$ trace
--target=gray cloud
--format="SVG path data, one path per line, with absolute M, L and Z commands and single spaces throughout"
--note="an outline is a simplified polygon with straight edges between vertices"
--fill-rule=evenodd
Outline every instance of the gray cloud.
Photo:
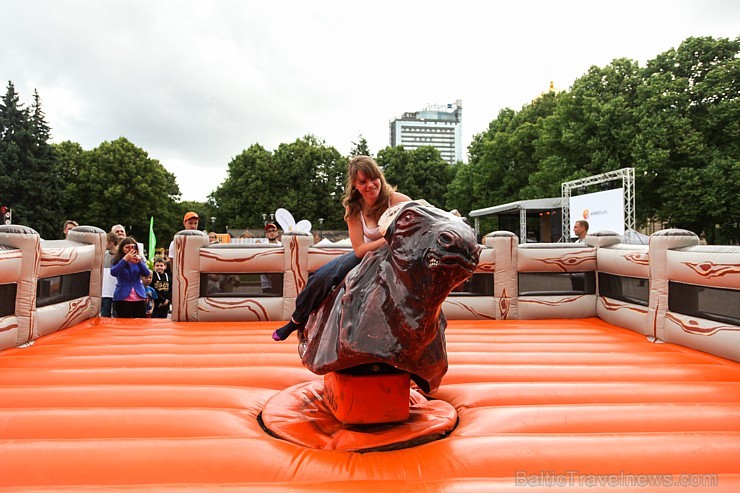
M 271 149 L 311 132 L 345 154 L 361 132 L 375 151 L 388 145 L 388 120 L 428 104 L 440 104 L 462 99 L 464 140 L 484 130 L 502 107 L 520 108 L 547 88 L 550 80 L 565 89 L 591 65 L 607 65 L 613 58 L 628 57 L 642 62 L 694 35 L 736 36 L 740 12 L 736 2 L 626 1 L 617 3 L 521 1 L 512 6 L 498 3 L 423 1 L 392 2 L 383 0 L 362 4 L 335 1 L 164 1 L 26 0 L 22 2 L 2 0 L 4 27 L 0 32 L 0 76 L 15 83 L 23 101 L 30 102 L 32 89 L 39 89 L 55 141 L 74 140 L 88 149 L 124 135 L 176 174 L 185 200 L 201 200 L 224 179 L 228 160 L 255 142 Z

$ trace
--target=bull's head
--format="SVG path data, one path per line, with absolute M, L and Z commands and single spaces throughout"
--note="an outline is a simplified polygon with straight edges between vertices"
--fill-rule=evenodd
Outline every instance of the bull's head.
M 425 393 L 436 391 L 447 368 L 444 332 L 446 324 L 441 308 L 444 300 L 453 288 L 473 274 L 479 259 L 480 249 L 472 228 L 459 217 L 419 202 L 406 202 L 390 208 L 379 220 L 380 230 L 384 232 L 388 245 L 369 253 L 310 318 L 303 335 L 301 358 L 308 369 L 320 375 L 328 372 L 386 365 L 408 373 Z
M 424 292 L 429 293 L 430 289 L 441 298 L 445 298 L 455 286 L 469 278 L 473 273 L 478 263 L 481 248 L 477 243 L 473 229 L 459 217 L 439 209 L 414 202 L 409 202 L 400 207 L 393 220 L 386 229 L 385 236 L 389 246 L 389 261 L 393 263 L 398 274 L 409 286 L 426 287 Z

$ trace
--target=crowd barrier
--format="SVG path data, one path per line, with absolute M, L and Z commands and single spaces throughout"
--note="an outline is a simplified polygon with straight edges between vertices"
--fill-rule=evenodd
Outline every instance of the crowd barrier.
M 584 244 L 518 244 L 516 235 L 505 231 L 490 233 L 483 240 L 479 266 L 472 279 L 451 293 L 442 308 L 447 319 L 527 320 L 557 318 L 568 319 L 598 316 L 606 322 L 638 332 L 655 342 L 672 342 L 740 362 L 740 247 L 698 245 L 698 237 L 690 231 L 670 229 L 653 234 L 648 245 L 621 245 L 619 236 L 608 231 L 589 235 Z M 293 310 L 297 294 L 304 288 L 311 273 L 329 261 L 352 250 L 348 246 L 314 246 L 310 234 L 284 234 L 280 244 L 210 244 L 206 235 L 199 231 L 182 231 L 175 236 L 175 254 L 173 264 L 173 321 L 187 322 L 288 320 Z M 0 305 L 0 348 L 13 347 L 98 315 L 100 301 L 100 282 L 105 236 L 101 229 L 85 226 L 74 228 L 67 240 L 42 241 L 34 231 L 20 226 L 1 226 L 0 231 L 0 299 L 15 298 L 14 306 Z
M 102 266 L 105 244 L 105 233 L 98 228 L 87 226 L 75 227 L 69 234 L 66 240 L 42 240 L 34 229 L 18 225 L 0 225 L 0 349 L 19 346 L 30 342 L 42 336 L 61 330 L 98 315 L 100 311 Z

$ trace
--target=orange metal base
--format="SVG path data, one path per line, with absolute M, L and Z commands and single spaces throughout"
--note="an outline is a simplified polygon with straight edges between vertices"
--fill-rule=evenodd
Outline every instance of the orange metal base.
M 410 398 L 410 377 L 408 373 L 401 373 L 374 375 L 353 375 L 344 373 L 332 372 L 324 375 L 325 399 L 333 415 L 341 422 L 345 424 L 373 424 L 405 421 L 409 418 Z
M 325 386 L 323 380 L 314 380 L 292 386 L 277 393 L 266 402 L 260 415 L 264 426 L 272 435 L 302 447 L 324 451 L 365 452 L 399 450 L 442 439 L 454 429 L 458 421 L 457 410 L 450 404 L 441 400 L 428 399 L 414 389 L 410 389 L 409 406 L 409 419 L 400 422 L 356 425 L 348 425 L 341 422 L 333 415 L 325 398 Z

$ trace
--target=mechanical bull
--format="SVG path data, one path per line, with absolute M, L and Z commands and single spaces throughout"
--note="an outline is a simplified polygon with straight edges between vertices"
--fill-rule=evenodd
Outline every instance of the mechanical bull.
M 331 372 L 342 374 L 407 373 L 425 393 L 436 391 L 448 367 L 445 343 L 446 321 L 440 307 L 453 288 L 471 277 L 478 263 L 480 251 L 473 229 L 460 218 L 444 211 L 416 202 L 407 202 L 386 212 L 395 214 L 392 220 L 385 216 L 380 219 L 381 230 L 390 221 L 385 231 L 387 245 L 369 253 L 312 315 L 303 331 L 299 333 L 299 353 L 305 366 L 313 372 L 325 376 Z

